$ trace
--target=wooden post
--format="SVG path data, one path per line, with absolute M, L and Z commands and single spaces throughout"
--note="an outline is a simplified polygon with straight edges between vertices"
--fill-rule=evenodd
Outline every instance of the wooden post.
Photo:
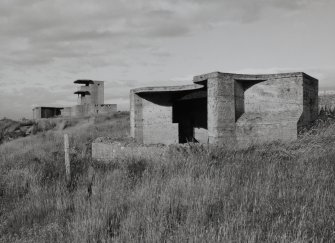
M 68 184 L 71 180 L 70 165 L 69 146 L 69 139 L 68 134 L 64 134 L 64 144 L 65 158 L 65 162 L 66 176 L 66 180 Z

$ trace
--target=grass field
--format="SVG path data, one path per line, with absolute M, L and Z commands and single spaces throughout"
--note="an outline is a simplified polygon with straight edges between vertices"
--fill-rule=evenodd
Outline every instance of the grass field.
M 309 132 L 300 136 L 299 140 L 291 143 L 273 143 L 241 150 L 225 150 L 213 147 L 209 148 L 198 145 L 182 146 L 171 146 L 168 154 L 154 159 L 145 156 L 139 157 L 129 156 L 105 163 L 90 160 L 90 143 L 98 136 L 110 136 L 116 138 L 128 136 L 129 116 L 123 113 L 111 118 L 102 118 L 93 122 L 79 123 L 68 127 L 38 133 L 32 136 L 11 141 L 0 146 L 0 242 L 335 242 L 335 122 L 324 118 Z M 72 181 L 68 185 L 65 181 L 63 138 L 64 131 L 70 134 L 72 173 Z

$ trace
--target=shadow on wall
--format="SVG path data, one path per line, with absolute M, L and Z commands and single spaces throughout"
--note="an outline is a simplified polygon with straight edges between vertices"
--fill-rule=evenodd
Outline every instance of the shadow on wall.
M 158 95 L 157 94 L 143 93 L 144 94 L 139 94 L 137 95 L 145 101 L 152 103 L 156 105 L 163 106 L 167 107 L 172 105 L 173 101 L 173 98 L 171 94 L 166 93 L 162 93 Z

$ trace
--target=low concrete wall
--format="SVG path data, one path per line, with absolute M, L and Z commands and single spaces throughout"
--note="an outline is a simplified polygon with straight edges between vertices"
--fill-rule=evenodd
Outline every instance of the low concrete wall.
M 64 108 L 61 112 L 61 116 L 64 117 L 71 117 L 71 113 L 72 109 L 71 107 L 64 107 Z
M 92 159 L 104 162 L 116 162 L 125 158 L 131 157 L 144 159 L 149 160 L 165 160 L 170 161 L 172 157 L 175 158 L 181 155 L 193 154 L 194 156 L 194 151 L 201 151 L 201 153 L 207 153 L 209 147 L 196 143 L 179 144 L 167 145 L 159 144 L 161 145 L 145 145 L 137 143 L 131 138 L 126 138 L 127 141 L 116 141 L 112 139 L 108 138 L 97 138 L 92 144 Z
M 110 161 L 115 160 L 126 157 L 130 157 L 135 156 L 133 157 L 157 158 L 161 156 L 165 156 L 168 146 L 147 146 L 135 144 L 125 144 L 121 142 L 115 142 L 117 141 L 112 142 L 104 141 L 100 138 L 99 138 L 92 143 L 92 159 L 103 161 Z
M 117 111 L 117 105 L 115 104 L 101 104 L 97 105 L 91 105 L 87 106 L 87 113 L 84 115 L 102 115 L 116 113 Z
M 92 116 L 101 115 L 112 114 L 117 112 L 117 105 L 115 104 L 110 104 L 94 105 L 90 105 L 84 104 L 86 105 L 78 105 L 71 107 L 67 107 L 63 109 L 61 115 L 64 117 L 81 117 Z

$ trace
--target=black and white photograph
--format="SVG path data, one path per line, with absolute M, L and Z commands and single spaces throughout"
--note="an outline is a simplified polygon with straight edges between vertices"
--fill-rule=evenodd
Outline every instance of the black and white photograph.
M 335 0 L 0 0 L 0 243 L 105 243 L 109 242 L 218 243 L 273 243 L 335 242 Z

